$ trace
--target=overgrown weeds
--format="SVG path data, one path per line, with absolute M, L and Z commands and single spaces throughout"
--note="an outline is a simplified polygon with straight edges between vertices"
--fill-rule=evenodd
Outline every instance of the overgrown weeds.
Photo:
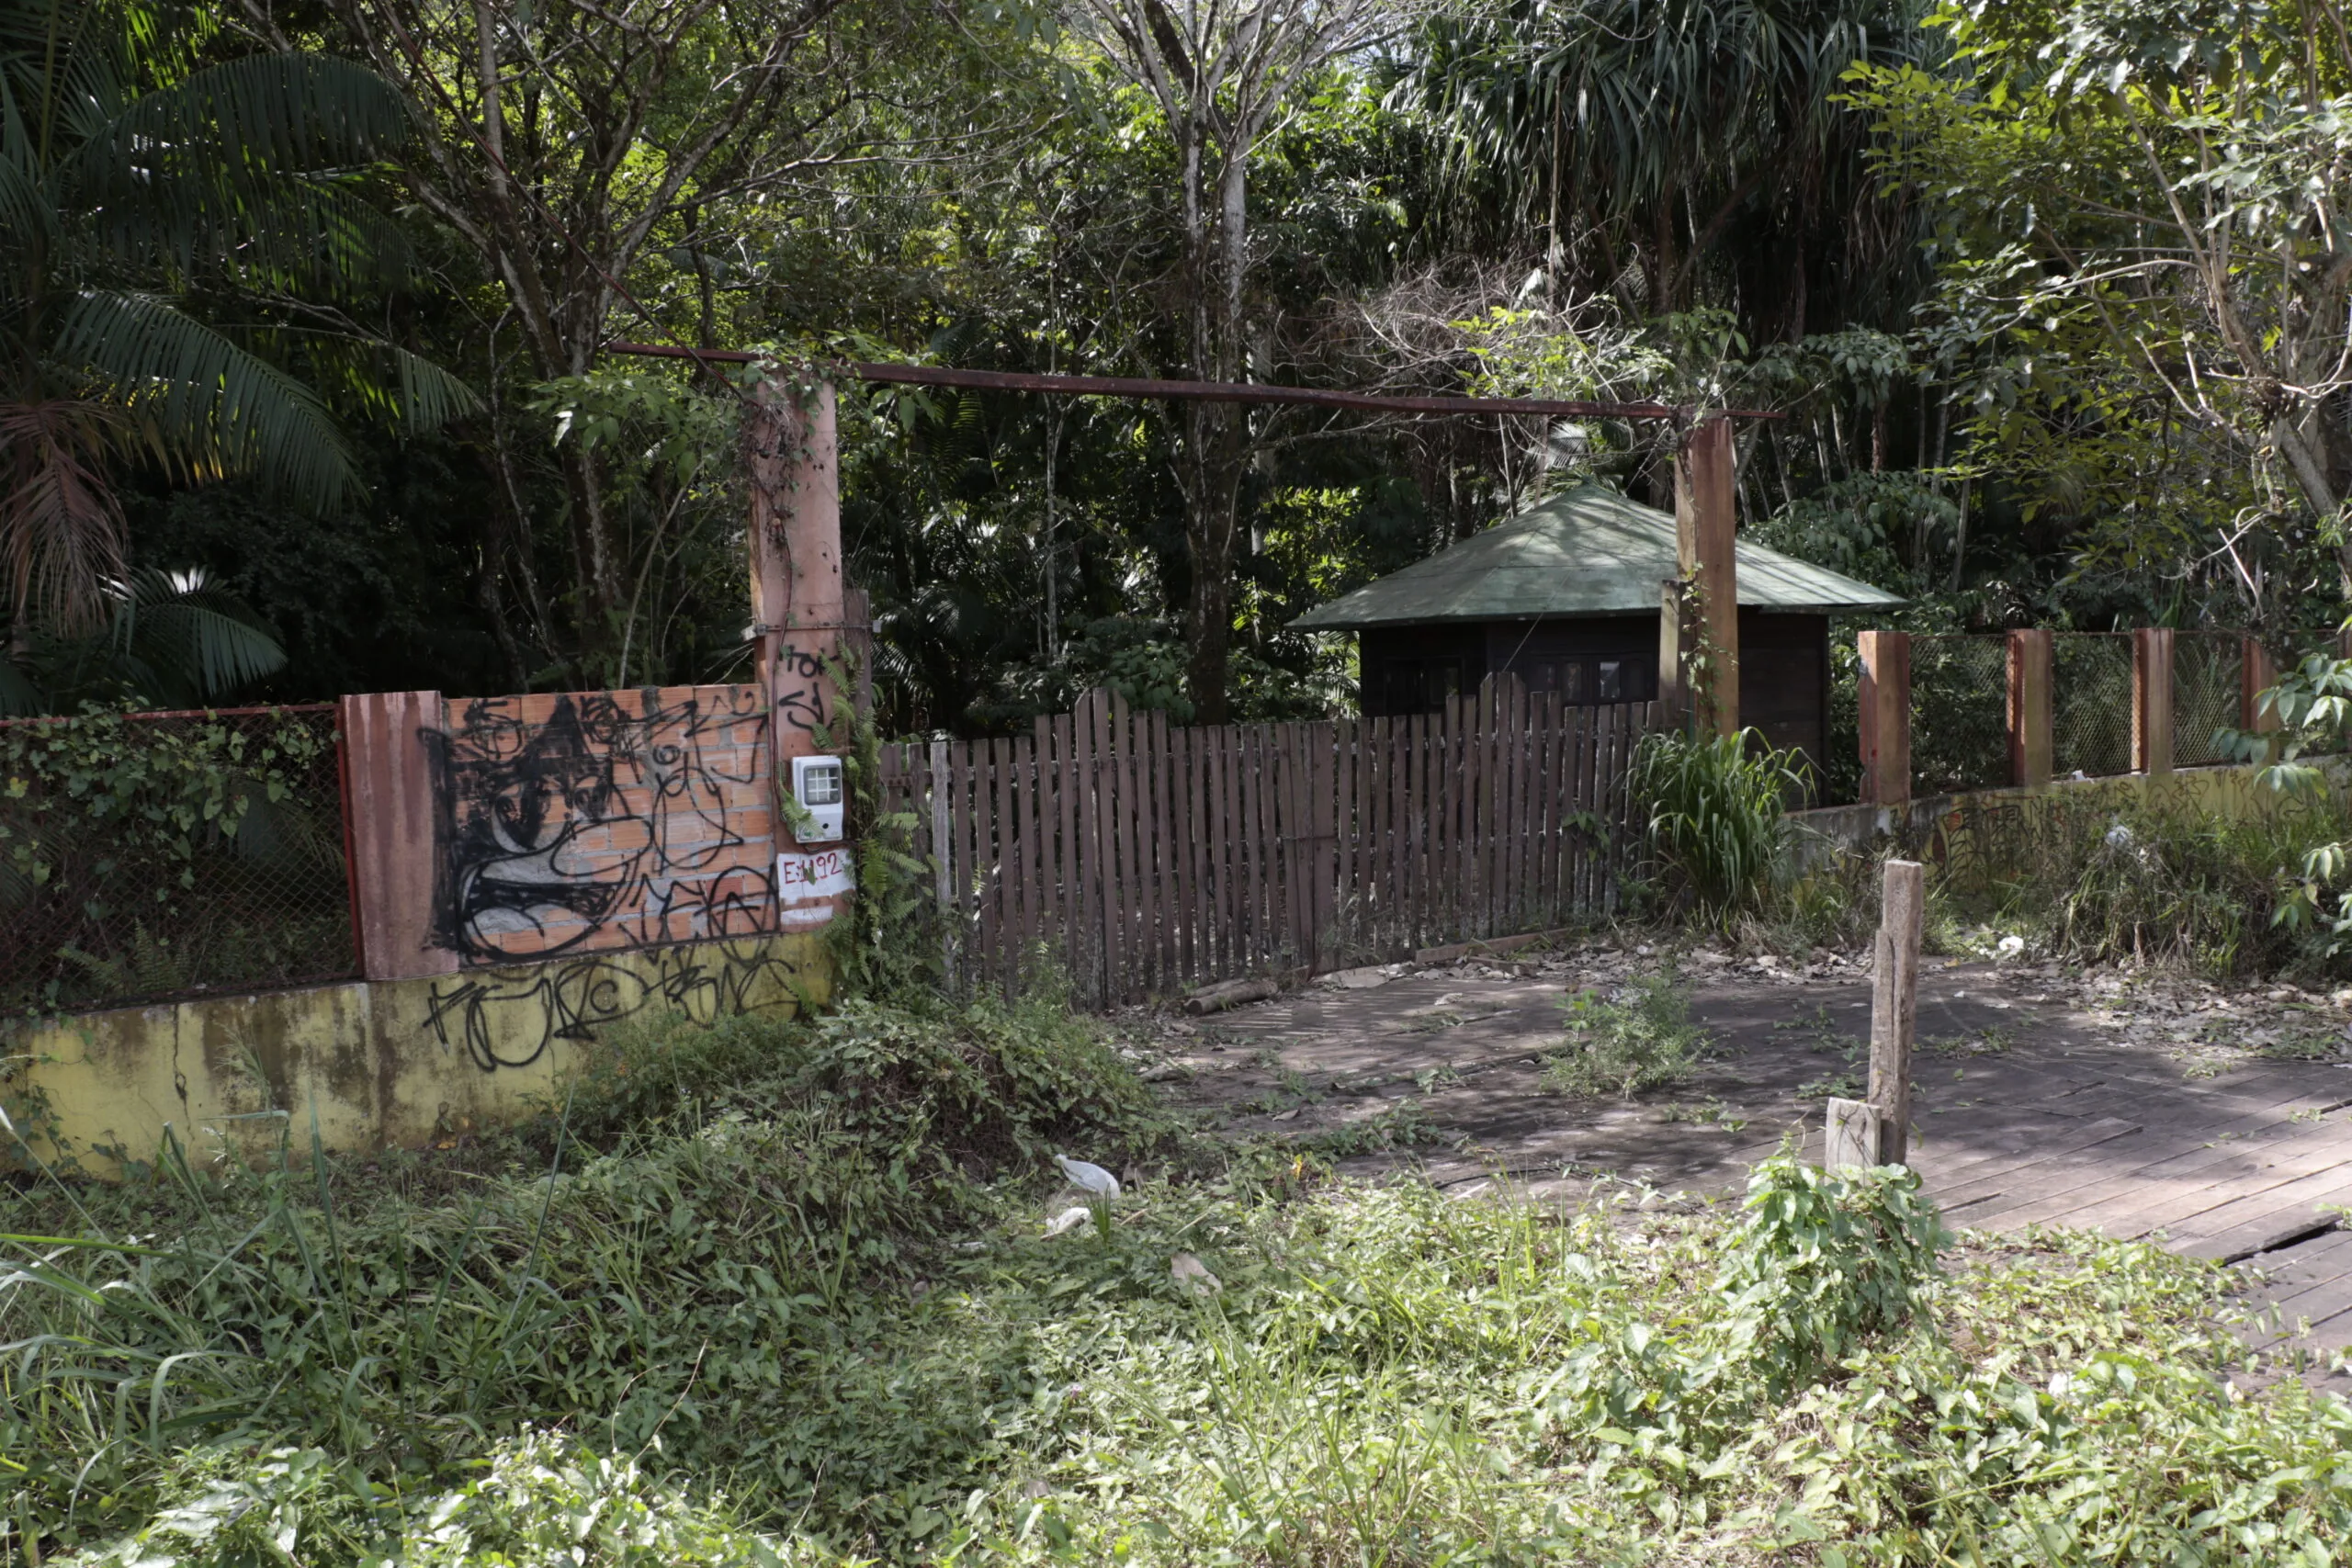
M 1633 979 L 1614 998 L 1589 990 L 1575 993 L 1564 1005 L 1567 1033 L 1565 1050 L 1548 1057 L 1539 1081 L 1544 1092 L 1582 1098 L 1623 1097 L 1684 1081 L 1700 1061 L 1709 1039 L 1705 1030 L 1690 1020 L 1687 992 L 1671 971 Z
M 2312 849 L 2352 836 L 2352 808 L 2330 792 L 2262 801 L 2260 809 L 2228 816 L 2193 804 L 2105 793 L 2043 799 L 2029 811 L 1969 808 L 1946 830 L 1948 855 L 1936 894 L 1948 911 L 1988 930 L 2018 935 L 2034 954 L 2070 962 L 2176 964 L 2217 980 L 2271 975 L 2319 976 L 2345 971 L 2325 931 L 2280 918 L 2300 907 L 2304 861 Z
M 900 1246 L 890 1268 L 861 1267 L 829 1227 L 796 1218 L 795 1159 L 833 1163 L 805 1123 L 774 1128 L 725 1108 L 668 1151 L 614 1156 L 458 1207 L 348 1216 L 320 1207 L 198 1245 L 217 1275 L 182 1272 L 176 1241 L 62 1249 L 5 1287 L 11 1437 L 4 1501 L 16 1530 L 124 1562 L 218 1568 L 250 1562 L 1048 1563 L 1618 1562 L 1709 1563 L 1795 1553 L 1807 1562 L 2324 1561 L 2346 1546 L 2352 1499 L 2336 1477 L 2352 1416 L 2291 1382 L 2248 1399 L 2222 1386 L 2221 1270 L 2097 1238 L 2045 1238 L 1939 1262 L 1936 1220 L 1905 1171 L 1833 1178 L 1783 1157 L 1760 1168 L 1745 1205 L 1681 1211 L 1603 1203 L 1570 1218 L 1521 1202 L 1449 1201 L 1427 1188 L 1335 1186 L 1290 1149 L 1248 1148 L 1211 1181 L 1131 1186 L 1108 1227 L 1043 1238 L 1034 1211 L 1010 1201 L 947 1246 Z

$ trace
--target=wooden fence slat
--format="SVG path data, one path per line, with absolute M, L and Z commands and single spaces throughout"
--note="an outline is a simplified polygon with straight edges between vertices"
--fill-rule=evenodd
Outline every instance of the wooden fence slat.
M 1047 857 L 1051 836 L 1047 764 L 1049 732 L 1046 717 L 1041 715 L 1034 721 L 1029 745 L 1025 779 L 1028 794 L 1021 826 L 1024 840 L 1024 881 L 1030 892 L 1023 930 L 1025 960 L 1034 964 L 1041 945 L 1051 942 L 1051 886 Z
M 1148 860 L 1153 886 L 1153 991 L 1162 994 L 1171 989 L 1177 970 L 1176 956 L 1177 878 L 1174 870 L 1179 846 L 1173 836 L 1169 796 L 1169 750 L 1166 714 L 1155 710 L 1147 715 L 1143 754 L 1151 805 L 1149 818 L 1152 840 Z
M 1107 1005 L 1109 994 L 1107 975 L 1108 951 L 1099 877 L 1102 859 L 1101 818 L 1097 805 L 1097 725 L 1100 694 L 1089 692 L 1072 716 L 1069 774 L 1077 822 L 1077 867 L 1087 995 L 1099 1005 Z

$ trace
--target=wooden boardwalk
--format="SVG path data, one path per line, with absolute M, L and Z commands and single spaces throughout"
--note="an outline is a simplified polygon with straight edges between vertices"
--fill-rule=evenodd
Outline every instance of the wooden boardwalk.
M 2256 1336 L 2262 1348 L 2311 1351 L 2313 1382 L 2352 1393 L 2352 1378 L 2325 1374 L 2327 1353 L 2352 1348 L 2352 1230 L 2338 1230 L 2335 1205 L 2352 1206 L 2352 1067 L 2251 1056 L 2199 1064 L 2118 1025 L 2142 1014 L 2036 995 L 2031 980 L 1983 966 L 1932 962 L 1921 982 L 1912 1159 L 1952 1226 L 2010 1232 L 2042 1224 L 2149 1241 L 2245 1269 L 2250 1295 L 2278 1307 L 2281 1328 Z M 1850 969 L 1803 980 L 1729 971 L 1694 975 L 1694 1013 L 1715 1031 L 1722 1053 L 1687 1085 L 1633 1103 L 1566 1101 L 1536 1092 L 1542 1051 L 1558 1048 L 1562 993 L 1586 972 L 1574 959 L 1544 963 L 1537 973 L 1419 972 L 1363 990 L 1313 989 L 1204 1022 L 1202 1035 L 1170 1042 L 1204 1100 L 1233 1105 L 1232 1130 L 1292 1134 L 1342 1125 L 1410 1095 L 1431 1122 L 1469 1134 L 1466 1152 L 1430 1156 L 1430 1177 L 1461 1190 L 1498 1171 L 1565 1197 L 1602 1172 L 1665 1187 L 1730 1194 L 1792 1132 L 1819 1157 L 1826 1087 L 1859 1072 L 1856 1038 L 1867 1032 L 1868 982 Z M 1307 1090 L 1295 1115 L 1273 1122 L 1284 1082 Z

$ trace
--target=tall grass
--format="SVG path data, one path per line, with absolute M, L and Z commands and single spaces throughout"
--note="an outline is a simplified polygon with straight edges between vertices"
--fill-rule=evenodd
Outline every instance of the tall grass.
M 1645 843 L 1656 875 L 1676 903 L 1713 924 L 1724 925 L 1764 902 L 1785 868 L 1788 836 L 1785 807 L 1801 785 L 1794 752 L 1772 750 L 1754 729 L 1725 737 L 1693 737 L 1676 730 L 1645 735 L 1634 753 L 1627 786 L 1645 818 Z

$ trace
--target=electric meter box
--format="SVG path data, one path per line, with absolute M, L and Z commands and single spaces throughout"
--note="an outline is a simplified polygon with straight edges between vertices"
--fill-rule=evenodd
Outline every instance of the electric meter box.
M 843 763 L 838 756 L 812 755 L 792 758 L 792 785 L 794 797 L 807 814 L 808 821 L 796 830 L 796 838 L 803 844 L 835 842 L 843 838 L 845 805 L 845 783 Z

